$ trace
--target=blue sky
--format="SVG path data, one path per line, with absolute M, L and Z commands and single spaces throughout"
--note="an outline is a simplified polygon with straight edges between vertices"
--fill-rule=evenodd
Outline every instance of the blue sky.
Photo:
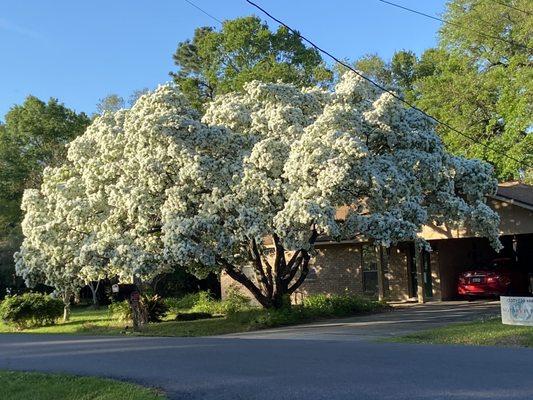
M 12 105 L 21 103 L 29 93 L 45 100 L 53 96 L 75 110 L 92 114 L 99 99 L 112 92 L 127 98 L 135 89 L 150 88 L 169 80 L 168 72 L 175 69 L 171 57 L 179 42 L 191 37 L 196 26 L 219 26 L 216 22 L 193 7 L 184 0 L 84 0 L 86 1 L 1 0 L 0 8 L 0 121 Z M 386 5 L 376 0 L 330 0 L 324 1 L 288 0 L 257 0 L 258 3 L 340 58 L 355 59 L 367 53 L 376 53 L 388 59 L 395 50 L 410 49 L 418 53 L 436 44 L 439 23 Z M 221 20 L 254 14 L 266 19 L 243 0 L 192 0 L 199 6 Z M 445 0 L 394 0 L 400 4 L 437 16 L 444 11 Z M 276 26 L 273 22 L 266 20 L 272 28 Z

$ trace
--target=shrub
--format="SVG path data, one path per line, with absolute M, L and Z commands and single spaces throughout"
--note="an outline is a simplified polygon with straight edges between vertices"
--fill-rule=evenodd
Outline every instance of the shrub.
M 63 302 L 48 295 L 37 293 L 26 293 L 22 295 L 7 296 L 0 305 L 0 318 L 9 325 L 14 325 L 19 329 L 54 324 L 63 312 Z
M 178 313 L 175 318 L 176 321 L 191 321 L 195 320 L 213 318 L 212 314 L 203 312 L 192 312 L 190 313 Z
M 280 326 L 294 324 L 302 322 L 302 323 L 309 319 L 305 312 L 304 307 L 297 305 L 299 306 L 287 307 L 279 309 L 265 310 L 257 315 L 252 321 L 252 325 L 256 328 Z
M 251 308 L 250 299 L 244 295 L 234 286 L 230 286 L 227 293 L 227 298 L 223 301 L 217 300 L 209 291 L 205 291 L 189 294 L 177 299 L 175 298 L 165 299 L 165 303 L 173 313 L 179 313 L 188 310 L 195 312 L 214 314 L 224 314 L 228 315 L 248 310 Z
M 131 307 L 127 301 L 123 301 L 119 302 L 113 302 L 109 305 L 108 310 L 111 318 L 122 322 L 126 322 L 131 321 L 132 316 L 131 315 Z
M 304 299 L 303 306 L 306 310 L 306 313 L 313 317 L 339 317 L 375 311 L 385 308 L 383 304 L 372 300 L 365 299 L 361 297 L 353 295 L 325 295 L 321 294 L 319 295 L 310 296 Z
M 191 309 L 191 311 L 196 312 L 203 312 L 213 314 L 225 314 L 224 306 L 222 302 L 215 299 L 214 298 L 211 293 L 206 291 L 207 292 L 198 292 L 198 299 L 194 305 Z
M 165 302 L 169 308 L 170 311 L 177 313 L 183 310 L 189 310 L 197 303 L 199 299 L 200 293 L 191 293 L 179 298 L 169 298 L 165 299 Z
M 167 314 L 169 310 L 169 307 L 159 295 L 148 296 L 144 295 L 141 300 L 146 309 L 148 317 L 148 322 L 160 322 Z
M 273 327 L 307 322 L 319 318 L 344 317 L 370 312 L 380 311 L 387 308 L 386 304 L 352 295 L 321 295 L 308 296 L 304 301 L 302 305 L 297 305 L 276 310 L 265 310 L 255 316 L 252 320 L 252 325 L 257 328 L 266 327 Z
M 243 294 L 233 285 L 228 288 L 226 298 L 222 303 L 222 307 L 225 314 L 229 315 L 248 310 L 252 307 L 250 306 L 251 299 Z

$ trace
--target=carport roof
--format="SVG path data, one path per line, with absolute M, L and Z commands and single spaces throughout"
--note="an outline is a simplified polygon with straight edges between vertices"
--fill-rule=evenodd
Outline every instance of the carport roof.
M 505 182 L 498 185 L 497 193 L 494 197 L 500 200 L 509 202 L 529 209 L 533 208 L 533 186 L 522 183 L 515 181 Z

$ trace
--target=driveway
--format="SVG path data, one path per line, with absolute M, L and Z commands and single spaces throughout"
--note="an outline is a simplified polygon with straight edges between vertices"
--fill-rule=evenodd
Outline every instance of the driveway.
M 373 340 L 402 335 L 423 330 L 430 329 L 454 323 L 465 322 L 489 316 L 496 316 L 500 314 L 500 301 L 481 301 L 470 302 L 463 301 L 453 302 L 433 302 L 422 305 L 414 304 L 396 305 L 393 311 L 382 313 L 336 320 L 329 320 L 318 323 L 227 335 L 226 337 L 257 339 L 337 340 L 350 341 Z

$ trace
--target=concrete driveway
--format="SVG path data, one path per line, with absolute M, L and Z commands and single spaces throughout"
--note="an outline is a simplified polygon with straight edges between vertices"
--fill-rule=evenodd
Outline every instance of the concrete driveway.
M 461 301 L 455 302 L 433 302 L 422 305 L 413 304 L 396 305 L 393 311 L 383 313 L 336 320 L 328 320 L 324 322 L 229 335 L 224 336 L 229 337 L 248 339 L 286 339 L 309 340 L 335 340 L 350 341 L 373 340 L 402 335 L 418 331 L 435 328 L 453 323 L 465 322 L 490 316 L 496 316 L 500 314 L 500 301 L 491 301 L 481 300 L 472 302 Z

